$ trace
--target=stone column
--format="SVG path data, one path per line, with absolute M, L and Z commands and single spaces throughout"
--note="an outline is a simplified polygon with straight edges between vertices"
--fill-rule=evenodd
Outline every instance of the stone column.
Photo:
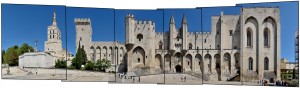
M 211 70 L 212 74 L 218 73 L 216 71 L 216 58 L 213 56 L 212 55 L 211 62 Z
M 230 71 L 231 75 L 235 75 L 232 73 L 237 73 L 233 71 L 236 71 L 235 64 L 235 59 L 234 54 L 232 54 L 230 55 L 231 59 L 231 65 L 230 63 L 231 67 L 231 73 Z

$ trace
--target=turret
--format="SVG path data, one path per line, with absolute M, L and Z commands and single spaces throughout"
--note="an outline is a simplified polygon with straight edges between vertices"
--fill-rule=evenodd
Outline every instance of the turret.
M 134 31 L 136 27 L 135 26 L 135 22 L 134 15 L 132 14 L 128 14 L 125 19 L 125 28 L 126 34 L 125 33 L 126 37 L 125 41 L 126 39 L 125 43 L 128 44 L 134 44 Z
M 76 18 L 75 17 L 74 22 L 76 26 L 76 51 L 79 45 L 79 41 L 82 48 L 82 45 L 86 51 L 89 47 L 92 41 L 92 31 L 91 22 L 90 18 Z
M 182 33 L 181 31 L 182 35 L 181 33 L 182 37 L 182 40 L 183 38 L 182 43 L 183 44 L 182 47 L 183 45 L 183 50 L 186 50 L 187 48 L 187 43 L 186 45 L 187 41 L 187 23 L 185 15 L 183 13 L 182 23 L 181 27 Z
M 169 38 L 170 44 L 169 48 L 170 50 L 174 50 L 174 38 L 175 38 L 177 34 L 175 34 L 176 29 L 175 24 L 175 23 L 174 19 L 173 14 L 170 19 L 169 30 L 170 34 Z

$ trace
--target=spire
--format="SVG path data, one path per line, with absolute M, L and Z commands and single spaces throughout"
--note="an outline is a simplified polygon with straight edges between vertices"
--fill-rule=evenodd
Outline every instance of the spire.
M 183 14 L 182 24 L 187 24 L 185 15 Z
M 170 24 L 175 24 L 174 18 L 172 13 L 172 15 L 170 20 Z
M 54 10 L 53 14 L 52 25 L 57 25 L 56 18 L 56 11 Z

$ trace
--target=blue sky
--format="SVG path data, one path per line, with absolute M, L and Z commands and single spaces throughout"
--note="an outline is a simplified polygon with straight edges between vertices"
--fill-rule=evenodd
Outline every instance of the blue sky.
M 238 4 L 237 6 L 247 7 L 252 6 L 267 6 L 274 7 L 278 6 L 280 10 L 281 36 L 281 58 L 287 58 L 290 62 L 294 62 L 295 61 L 294 44 L 295 46 L 294 40 L 295 42 L 294 35 L 296 30 L 298 30 L 299 23 L 298 19 L 299 19 L 298 15 L 299 8 L 298 1 L 293 1 L 295 2 L 289 2 L 271 3 L 266 3 L 248 4 Z
M 2 30 L 1 28 L 2 33 L 1 38 L 2 36 L 2 50 L 7 50 L 7 48 L 12 46 L 15 45 L 21 45 L 24 43 L 26 43 L 32 46 L 34 46 L 34 41 L 38 40 L 38 44 L 37 49 L 41 51 L 44 51 L 44 42 L 47 41 L 47 27 L 52 24 L 53 12 L 56 11 L 57 19 L 58 26 L 60 30 L 62 35 L 63 47 L 64 49 L 66 46 L 65 17 L 65 6 L 52 6 L 30 5 L 21 5 L 5 4 L 1 4 L 2 6 Z
M 67 7 L 66 12 L 67 16 L 66 20 L 67 26 L 68 40 L 68 52 L 70 52 L 75 55 L 76 53 L 76 31 L 75 27 L 74 18 L 90 18 L 92 27 L 92 41 L 114 41 L 114 10 L 112 9 L 91 8 L 85 8 L 71 7 Z
M 150 21 L 155 22 L 155 31 L 157 31 L 162 32 L 163 30 L 163 11 L 161 10 L 115 10 L 115 26 L 116 30 L 115 34 L 116 40 L 117 40 L 123 43 L 125 42 L 125 18 L 128 13 L 129 13 L 133 14 L 136 20 L 142 21 L 147 20 L 152 20 Z
M 170 19 L 173 14 L 175 22 L 175 24 L 178 31 L 181 26 L 183 15 L 183 14 L 185 15 L 188 26 L 188 32 L 200 32 L 201 30 L 201 9 L 163 9 L 164 11 L 164 32 L 169 31 L 169 27 Z

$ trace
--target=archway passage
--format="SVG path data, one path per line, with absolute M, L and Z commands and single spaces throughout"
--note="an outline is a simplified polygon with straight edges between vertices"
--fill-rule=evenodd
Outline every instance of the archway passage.
M 217 54 L 214 56 L 215 60 L 215 69 L 218 75 L 218 81 L 221 81 L 221 61 L 220 56 L 221 55 Z
M 145 58 L 145 52 L 143 48 L 138 46 L 139 47 L 137 47 L 133 50 L 133 54 L 134 62 L 137 64 L 141 64 L 145 65 L 145 61 L 146 63 Z
M 176 73 L 181 73 L 182 71 L 182 67 L 180 65 L 176 65 L 175 67 Z
M 160 54 L 156 54 L 155 57 L 155 65 L 157 68 L 158 66 L 160 70 L 163 70 L 163 67 L 162 58 Z

